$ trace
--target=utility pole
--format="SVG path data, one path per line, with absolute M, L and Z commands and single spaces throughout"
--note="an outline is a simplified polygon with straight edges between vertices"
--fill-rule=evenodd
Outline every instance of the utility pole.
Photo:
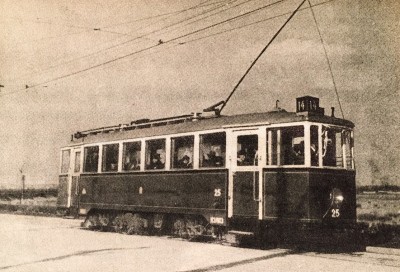
M 20 203 L 21 205 L 24 199 L 25 183 L 25 175 L 23 173 L 23 168 L 22 166 L 19 170 L 21 174 L 21 182 L 22 184 L 21 193 Z
M 22 203 L 22 202 L 24 199 L 25 182 L 25 175 L 22 175 L 21 179 L 22 183 L 22 187 L 21 198 L 21 205 Z

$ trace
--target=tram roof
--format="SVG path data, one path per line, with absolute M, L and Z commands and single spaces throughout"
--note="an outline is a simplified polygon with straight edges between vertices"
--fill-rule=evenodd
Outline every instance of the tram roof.
M 160 125 L 155 125 L 148 127 L 129 129 L 129 128 L 120 130 L 101 132 L 89 133 L 83 137 L 71 141 L 75 144 L 83 143 L 87 144 L 99 142 L 114 141 L 138 138 L 169 135 L 174 134 L 196 132 L 220 129 L 232 127 L 254 127 L 262 125 L 279 124 L 308 121 L 313 122 L 350 127 L 354 127 L 353 123 L 347 120 L 323 115 L 300 115 L 293 112 L 288 112 L 284 111 L 275 111 L 260 113 L 241 114 L 228 116 L 224 115 L 218 116 L 194 118 L 180 123 Z

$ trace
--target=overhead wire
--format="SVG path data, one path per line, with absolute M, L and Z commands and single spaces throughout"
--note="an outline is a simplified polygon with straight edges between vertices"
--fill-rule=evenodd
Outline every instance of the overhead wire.
M 180 45 L 191 43 L 197 41 L 211 37 L 220 35 L 229 32 L 248 27 L 254 25 L 264 22 L 272 20 L 278 18 L 288 15 L 292 13 L 292 11 L 288 12 L 273 16 L 247 24 L 246 24 L 232 28 L 221 31 L 197 38 L 185 41 L 180 43 Z M 329 0 L 327 1 L 312 5 L 312 7 L 322 5 L 336 0 Z M 298 12 L 300 12 L 309 9 L 309 7 L 301 7 Z
M 221 14 L 219 13 L 225 12 L 230 9 L 232 9 L 242 5 L 247 4 L 250 2 L 254 1 L 256 0 L 247 0 L 247 1 L 237 4 L 233 6 L 228 7 L 225 9 L 221 10 L 209 15 L 198 19 L 191 22 L 189 22 L 181 26 L 182 27 L 193 24 L 211 17 L 216 15 L 217 14 Z M 162 33 L 164 34 L 169 32 L 172 30 L 164 32 Z M 235 2 L 237 1 L 234 1 L 231 3 Z
M 131 53 L 109 61 L 96 65 L 65 75 L 42 82 L 34 85 L 29 86 L 28 85 L 26 89 L 35 88 L 35 87 L 64 78 L 84 72 L 116 61 L 148 50 L 155 48 L 160 45 L 157 44 Z M 238 18 L 247 14 L 241 14 L 243 15 L 236 16 L 227 20 L 218 23 L 183 35 L 165 41 L 164 43 L 168 43 L 172 41 L 180 39 L 198 32 L 223 23 L 223 22 L 232 20 L 234 18 Z M 272 17 L 249 24 L 247 26 L 257 23 L 286 15 L 287 13 Z M 24 89 L 21 89 L 16 91 L 0 94 L 0 96 L 9 95 L 18 92 L 26 90 Z M 325 4 L 334 0 L 329 0 L 324 2 L 312 5 L 312 7 Z M 243 27 L 239 27 L 226 31 L 230 31 Z M 276 4 L 282 1 L 279 1 L 271 4 Z M 300 10 L 307 9 L 304 8 Z M 190 42 L 195 41 L 191 40 Z M 257 10 L 253 10 L 253 12 L 255 11 Z M 221 34 L 221 32 L 217 34 Z M 201 37 L 204 38 L 206 37 Z
M 270 7 L 281 3 L 288 0 L 278 0 L 278 1 L 268 4 L 258 8 L 242 14 L 235 16 L 230 18 L 199 29 L 180 36 L 169 40 L 167 41 L 169 42 L 181 39 L 181 38 L 189 36 L 200 32 L 208 29 L 213 28 L 220 25 L 225 24 L 232 21 L 243 17 L 248 16 L 253 13 Z
M 23 76 L 33 75 L 36 75 L 40 73 L 46 72 L 55 68 L 68 64 L 72 63 L 79 60 L 93 56 L 100 53 L 126 44 L 139 39 L 147 39 L 147 35 L 141 35 L 140 37 L 136 36 L 135 38 L 104 48 L 101 49 L 79 57 L 72 59 L 53 65 L 50 66 L 37 72 L 28 74 Z M 203 1 L 203 2 L 190 8 L 183 9 L 176 12 L 177 13 L 181 13 L 197 8 L 205 6 L 204 4 L 213 0 L 206 0 L 208 1 Z M 228 2 L 233 1 L 231 0 L 223 0 L 225 1 L 220 1 L 215 3 Z M 164 27 L 163 26 L 160 30 L 160 31 L 164 29 Z M 162 21 L 164 19 L 157 21 L 158 22 Z M 213 4 L 214 3 L 210 3 L 209 5 Z M 87 31 L 83 31 L 82 33 L 86 32 Z M 125 34 L 128 35 L 130 34 Z M 20 78 L 22 77 L 17 77 Z
M 174 14 L 171 14 L 176 16 L 183 13 L 208 6 L 227 2 L 232 1 L 237 1 L 235 0 L 222 0 L 224 1 L 210 3 L 206 5 L 201 5 L 201 3 L 190 8 L 182 10 Z M 161 21 L 164 21 L 170 17 L 171 15 L 166 18 L 163 18 L 152 23 L 143 27 L 135 28 L 128 32 L 130 34 L 139 30 L 145 29 L 151 26 L 155 25 Z M 202 3 L 205 3 L 211 1 L 209 0 L 204 2 Z M 219 6 L 224 5 L 222 4 Z M 187 18 L 183 19 L 186 20 L 186 19 Z M 164 28 L 163 26 L 162 30 Z M 191 18 L 190 16 L 189 18 Z
M 160 29 L 157 29 L 139 36 L 138 37 L 126 42 L 130 42 L 143 37 L 143 36 L 147 36 L 164 30 L 180 24 L 187 21 L 198 17 L 215 10 L 219 9 L 219 8 L 224 6 L 226 4 L 220 4 L 219 6 L 213 7 L 191 17 L 183 19 L 177 22 L 175 22 L 166 26 L 164 26 Z M 234 2 L 239 0 L 228 0 L 224 2 L 228 2 L 229 3 Z M 254 1 L 252 0 L 246 0 L 249 1 Z
M 204 4 L 212 0 L 207 0 L 195 6 L 177 11 L 160 14 L 139 19 L 128 22 L 120 23 L 109 25 L 98 27 L 79 26 L 68 24 L 57 24 L 50 21 L 39 21 L 22 19 L 17 17 L 6 17 L 11 19 L 16 20 L 23 22 L 39 23 L 53 25 L 64 26 L 69 28 L 73 28 L 86 29 L 85 31 L 75 32 L 54 36 L 45 37 L 20 43 L 16 44 L 24 44 L 34 42 L 39 42 L 43 40 L 52 39 L 63 37 L 71 35 L 76 35 L 88 32 L 94 31 L 103 32 L 121 35 L 126 36 L 133 36 L 128 33 L 123 33 L 115 31 L 105 30 L 104 29 L 126 24 L 136 22 L 142 21 L 167 15 L 178 14 L 186 11 L 205 6 Z M 213 5 L 220 2 L 225 2 L 225 0 L 214 3 L 210 3 L 206 5 Z
M 307 0 L 309 4 L 312 16 L 314 20 L 317 30 L 319 36 L 324 52 L 329 69 L 332 80 L 332 81 L 336 95 L 337 100 L 342 116 L 343 120 L 345 118 L 344 115 L 337 88 L 334 76 L 329 58 L 324 41 L 323 40 L 322 35 L 319 28 L 319 25 L 316 19 L 315 14 L 312 8 L 311 4 L 309 0 Z
M 156 44 L 130 53 L 110 60 L 102 63 L 98 64 L 64 75 L 32 85 L 27 85 L 25 88 L 17 90 L 11 93 L 11 92 L 2 95 L 7 95 L 12 94 L 36 87 L 45 84 L 65 78 L 97 68 L 108 64 L 140 53 L 154 48 L 161 44 Z M 248 12 L 235 16 L 217 23 L 196 30 L 179 36 L 165 41 L 162 44 L 166 44 L 180 39 L 200 32 L 217 26 L 249 15 L 253 13 L 278 4 L 287 0 L 279 0 L 268 4 Z
M 85 29 L 86 31 L 71 33 L 71 35 L 87 32 L 94 31 L 106 32 L 121 35 L 125 35 L 125 36 L 129 35 L 129 34 L 117 32 L 116 31 L 104 30 L 100 29 L 102 28 L 85 26 L 80 26 L 69 24 L 63 24 L 55 23 L 50 21 L 34 20 L 30 20 L 22 19 L 14 17 L 7 17 L 9 18 L 23 22 L 28 22 L 38 24 L 45 24 L 58 26 L 70 28 Z M 30 42 L 35 42 L 33 41 L 27 41 Z M 52 38 L 54 37 L 50 37 L 48 38 Z M 63 36 L 65 35 L 60 35 Z M 61 36 L 56 36 L 59 37 Z
M 184 9 L 179 10 L 165 13 L 155 15 L 137 19 L 131 21 L 118 23 L 112 24 L 111 25 L 109 24 L 101 28 L 108 28 L 134 23 L 142 21 L 156 18 L 168 15 L 172 15 L 177 14 L 184 12 L 201 7 L 212 5 L 214 5 L 222 2 L 226 2 L 226 0 L 218 1 L 219 2 L 207 3 L 211 1 L 212 0 L 208 0 L 202 2 L 197 5 Z

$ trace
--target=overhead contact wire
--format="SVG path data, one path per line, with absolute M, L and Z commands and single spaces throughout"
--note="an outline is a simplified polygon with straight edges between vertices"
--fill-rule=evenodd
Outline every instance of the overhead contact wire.
M 175 24 L 174 24 L 164 27 L 152 32 L 144 34 L 140 36 L 136 36 L 135 38 L 110 46 L 82 56 L 48 67 L 38 72 L 42 73 L 61 66 L 62 65 L 69 64 L 79 60 L 87 58 L 108 50 L 115 48 L 134 41 L 140 39 L 146 39 L 146 37 L 156 32 L 161 31 Z M 181 10 L 175 13 L 182 13 L 187 11 L 193 9 L 206 6 L 208 5 L 204 5 L 204 4 L 212 0 L 208 0 L 201 3 L 200 4 L 187 9 Z M 181 21 L 177 23 L 186 21 L 195 18 L 208 12 L 208 11 L 216 9 L 216 8 L 212 8 L 202 13 Z M 211 4 L 218 4 L 222 2 L 226 2 L 237 1 L 235 0 L 226 0 L 214 3 Z M 131 34 L 123 34 L 127 36 Z M 224 5 L 219 5 L 218 8 Z M 165 19 L 164 17 L 162 20 Z M 107 32 L 109 31 L 104 31 Z
M 291 14 L 292 13 L 291 11 L 285 13 L 273 16 L 260 20 L 247 24 L 236 27 L 229 29 L 224 30 L 219 32 L 204 36 L 190 40 L 180 43 L 181 44 L 186 44 L 211 37 L 220 35 L 225 33 L 244 28 L 264 22 L 271 20 L 287 15 Z M 315 3 L 312 7 L 318 6 L 321 5 L 334 1 L 335 0 L 329 0 L 327 1 L 316 4 Z M 300 9 L 299 8 L 299 12 L 310 8 L 308 7 L 304 7 Z
M 23 89 L 20 89 L 11 93 L 3 94 L 3 96 L 6 95 L 13 94 L 17 92 L 32 88 L 55 81 L 75 75 L 84 72 L 100 67 L 119 60 L 129 57 L 156 47 L 160 46 L 160 44 L 157 44 L 150 46 L 128 54 L 119 57 L 99 64 L 91 66 L 87 68 L 70 73 L 66 75 L 61 76 L 36 84 L 27 87 Z M 165 41 L 161 44 L 165 44 L 200 32 L 214 27 L 231 21 L 248 15 L 266 8 L 280 3 L 287 0 L 279 0 L 256 9 L 245 13 L 211 25 L 197 30 Z
M 343 119 L 345 118 L 344 115 L 340 100 L 339 95 L 334 77 L 334 76 L 329 58 L 327 52 L 325 44 L 323 40 L 322 35 L 320 31 L 319 26 L 317 21 L 313 10 L 311 4 L 309 0 L 307 0 L 309 4 L 312 16 L 314 20 L 319 36 L 325 55 L 328 67 L 329 67 L 330 74 L 332 79 L 332 81 L 336 95 L 337 100 L 341 113 Z

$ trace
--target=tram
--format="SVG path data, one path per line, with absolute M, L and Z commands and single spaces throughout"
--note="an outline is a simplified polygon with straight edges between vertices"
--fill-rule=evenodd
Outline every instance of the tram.
M 234 236 L 236 240 L 254 237 L 263 243 L 277 244 L 294 240 L 304 242 L 314 237 L 314 243 L 323 240 L 333 242 L 352 239 L 356 225 L 356 200 L 353 122 L 335 117 L 333 107 L 331 116 L 325 115 L 317 97 L 305 96 L 296 99 L 296 112 L 288 112 L 278 107 L 270 112 L 225 116 L 215 110 L 215 114 L 193 114 L 152 120 L 142 119 L 126 124 L 78 132 L 71 136 L 71 143 L 61 149 L 58 206 L 68 210 L 72 214 L 86 217 L 82 226 L 89 228 L 108 228 L 121 232 L 142 234 L 167 233 L 188 238 L 208 236 L 218 239 Z M 347 233 L 347 237 L 337 238 L 334 234 Z

